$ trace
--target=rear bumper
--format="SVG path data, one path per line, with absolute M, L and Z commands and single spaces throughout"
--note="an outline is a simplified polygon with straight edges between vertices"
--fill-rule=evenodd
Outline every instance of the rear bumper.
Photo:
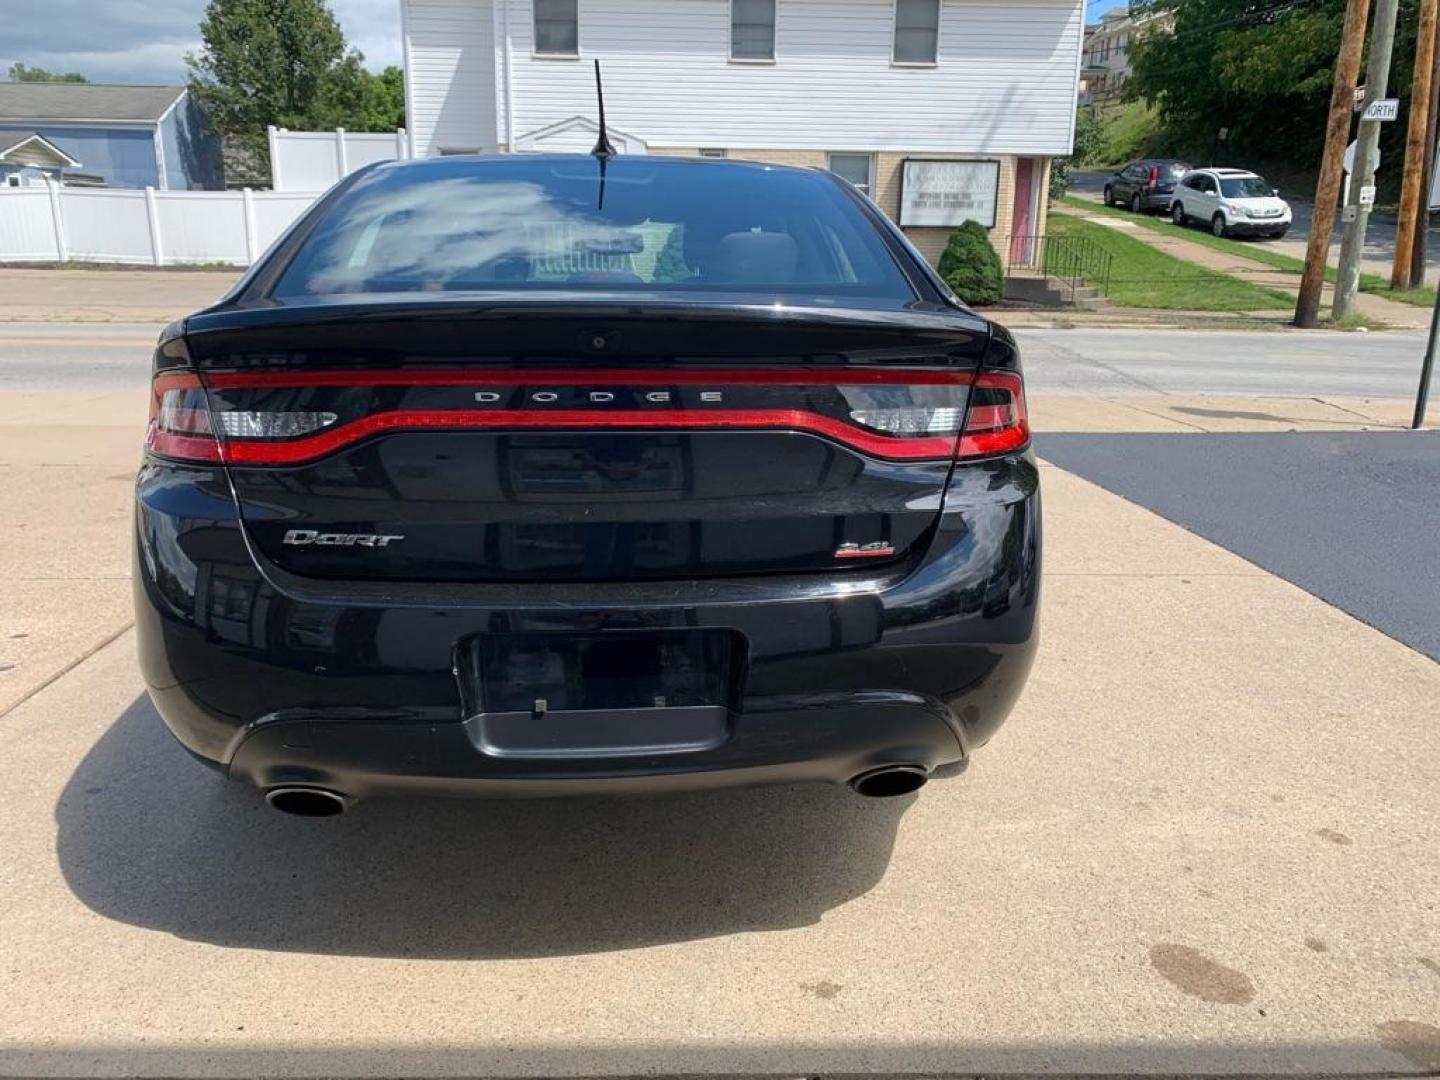
M 329 583 L 293 578 L 253 554 L 221 474 L 209 470 L 146 466 L 137 484 L 136 611 L 143 673 L 158 711 L 178 740 L 195 755 L 236 778 L 262 787 L 296 784 L 330 787 L 358 797 L 391 792 L 509 796 L 690 788 L 807 780 L 844 781 L 877 765 L 910 764 L 930 769 L 961 760 L 991 737 L 1017 700 L 1033 660 L 1039 595 L 1040 523 L 1037 470 L 1029 453 L 966 467 L 953 482 L 926 552 L 876 573 L 643 583 L 423 586 Z M 537 630 L 591 632 L 611 628 L 724 627 L 745 637 L 748 655 L 741 690 L 718 743 L 683 752 L 585 758 L 513 758 L 488 753 L 466 711 L 457 673 L 457 643 L 478 634 Z

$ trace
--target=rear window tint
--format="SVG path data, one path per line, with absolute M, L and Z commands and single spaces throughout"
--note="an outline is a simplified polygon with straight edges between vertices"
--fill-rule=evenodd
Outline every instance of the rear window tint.
M 423 166 L 382 168 L 362 177 L 336 200 L 281 274 L 271 294 L 281 298 L 340 294 L 555 289 L 717 290 L 843 297 L 912 298 L 914 292 L 868 218 L 828 175 L 747 165 L 676 164 L 621 158 L 609 162 L 602 187 L 598 162 L 591 157 L 516 158 L 499 160 L 426 162 Z

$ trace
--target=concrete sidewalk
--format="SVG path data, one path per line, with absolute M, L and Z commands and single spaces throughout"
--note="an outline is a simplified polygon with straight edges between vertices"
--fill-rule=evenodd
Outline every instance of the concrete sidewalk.
M 1018 714 L 966 775 L 896 803 L 861 803 L 842 790 L 789 788 L 684 798 L 518 804 L 375 802 L 328 823 L 281 818 L 188 760 L 169 740 L 139 690 L 128 635 L 7 716 L 0 729 L 9 877 L 0 912 L 7 977 L 0 991 L 0 1070 L 7 1075 L 271 1076 L 928 1073 L 1407 1073 L 1440 1066 L 1436 965 L 1440 731 L 1415 721 L 1440 695 L 1440 668 L 1291 587 L 1085 483 L 1047 469 L 1049 532 L 1044 651 Z
M 166 323 L 215 302 L 239 276 L 239 270 L 181 269 L 169 270 L 101 268 L 79 265 L 64 269 L 0 267 L 0 322 L 39 323 Z

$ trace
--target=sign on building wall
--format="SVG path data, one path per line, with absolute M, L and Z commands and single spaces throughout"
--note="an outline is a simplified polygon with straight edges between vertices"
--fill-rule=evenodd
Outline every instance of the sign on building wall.
M 902 164 L 899 222 L 900 226 L 930 226 L 953 227 L 971 219 L 989 228 L 995 227 L 1000 163 L 992 160 L 957 160 L 905 159 Z

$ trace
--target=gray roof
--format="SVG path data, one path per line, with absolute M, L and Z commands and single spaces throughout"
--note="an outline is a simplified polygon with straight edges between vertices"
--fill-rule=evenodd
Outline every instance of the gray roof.
M 156 122 L 185 91 L 183 86 L 123 85 L 25 82 L 0 82 L 0 123 L 20 121 L 38 124 L 46 122 L 85 120 L 131 122 Z
M 73 166 L 81 164 L 64 150 L 43 136 L 33 131 L 16 131 L 14 132 L 0 132 L 0 159 L 3 159 L 8 152 L 32 141 L 36 141 L 47 150 L 68 162 Z
M 14 132 L 0 132 L 0 155 L 12 148 L 35 137 L 37 133 L 30 131 L 16 131 Z

